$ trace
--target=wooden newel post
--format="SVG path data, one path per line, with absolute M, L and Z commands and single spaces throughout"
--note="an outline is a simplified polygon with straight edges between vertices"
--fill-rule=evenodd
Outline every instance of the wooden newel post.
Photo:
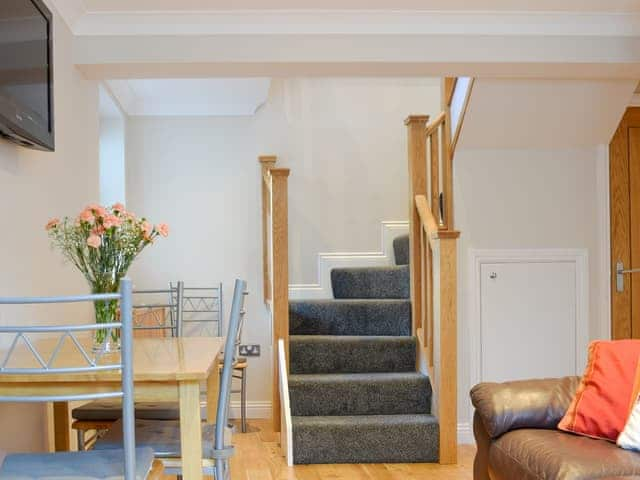
M 408 137 L 407 141 L 408 151 L 409 193 L 409 219 L 410 225 L 409 229 L 410 259 L 410 290 L 412 309 L 412 331 L 413 335 L 421 326 L 423 315 L 422 292 L 423 288 L 422 281 L 421 238 L 422 234 L 420 219 L 415 204 L 415 195 L 427 195 L 426 162 L 426 137 L 425 130 L 430 116 L 422 115 L 408 116 L 405 121 Z
M 273 323 L 273 372 L 272 415 L 274 431 L 279 432 L 281 428 L 281 402 L 279 388 L 278 339 L 284 340 L 287 361 L 289 361 L 289 307 L 288 286 L 289 282 L 288 267 L 288 179 L 290 170 L 285 168 L 270 168 L 271 182 L 272 232 L 272 301 Z
M 449 231 L 440 233 L 439 273 L 440 277 L 439 296 L 440 310 L 439 361 L 440 373 L 436 378 L 439 397 L 438 417 L 440 424 L 440 451 L 439 460 L 441 464 L 457 464 L 457 318 L 457 241 L 460 233 L 456 231 Z

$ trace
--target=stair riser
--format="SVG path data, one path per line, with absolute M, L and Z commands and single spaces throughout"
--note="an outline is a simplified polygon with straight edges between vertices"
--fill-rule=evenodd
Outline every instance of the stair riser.
M 334 298 L 339 299 L 406 299 L 410 297 L 409 282 L 409 266 L 394 266 L 394 267 L 360 268 L 332 269 L 331 278 Z
M 292 375 L 289 384 L 291 414 L 295 416 L 328 416 L 373 415 L 424 414 L 430 413 L 431 388 L 426 377 L 417 380 L 385 382 L 373 381 L 356 382 L 352 381 L 343 381 L 327 383 L 310 381 L 306 379 L 302 381 L 294 380 Z
M 419 424 L 411 425 L 367 426 L 329 426 L 321 428 L 306 428 L 293 425 L 293 455 L 295 464 L 350 463 L 389 463 L 438 462 L 438 426 L 435 422 L 428 425 Z
M 362 301 L 327 301 L 292 301 L 289 308 L 290 318 L 290 335 L 329 335 L 352 336 L 406 336 L 411 335 L 411 306 L 408 300 L 388 300 L 380 302 Z
M 373 337 L 317 337 L 313 336 L 305 337 L 299 337 L 291 336 L 290 341 L 290 373 L 295 374 L 341 373 L 353 373 L 406 372 L 415 371 L 416 357 L 416 345 L 415 338 L 409 337 Z

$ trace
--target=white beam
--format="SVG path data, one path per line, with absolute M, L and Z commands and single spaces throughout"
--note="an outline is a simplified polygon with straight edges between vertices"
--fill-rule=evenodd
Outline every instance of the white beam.
M 78 36 L 75 46 L 75 62 L 88 76 L 93 78 L 235 76 L 348 75 L 457 75 L 562 78 L 640 78 L 640 36 L 605 36 L 429 35 L 277 35 L 140 35 Z
M 305 11 L 250 10 L 246 11 L 204 11 L 88 12 L 75 22 L 74 33 L 80 36 L 126 35 L 351 35 L 478 35 L 509 36 L 640 36 L 640 13 L 499 12 L 493 11 L 477 12 L 382 10 L 323 10 Z

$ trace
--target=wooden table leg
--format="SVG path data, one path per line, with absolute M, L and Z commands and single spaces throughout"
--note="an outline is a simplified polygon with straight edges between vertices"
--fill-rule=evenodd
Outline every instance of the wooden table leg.
M 68 402 L 53 402 L 54 427 L 55 451 L 59 452 L 66 451 L 70 451 L 71 446 L 70 443 L 70 414 Z
M 216 424 L 217 406 L 220 383 L 220 370 L 218 362 L 211 372 L 207 380 L 207 423 L 212 424 Z
M 183 478 L 186 480 L 202 480 L 202 436 L 200 406 L 200 384 L 196 381 L 179 382 L 180 412 L 180 421 L 182 466 Z

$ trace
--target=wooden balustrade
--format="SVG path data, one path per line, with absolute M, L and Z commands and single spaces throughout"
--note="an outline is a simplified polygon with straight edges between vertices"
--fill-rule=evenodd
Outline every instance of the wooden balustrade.
M 289 169 L 274 167 L 278 159 L 274 156 L 261 156 L 259 159 L 262 171 L 262 219 L 264 300 L 271 310 L 273 337 L 272 341 L 273 361 L 272 407 L 272 418 L 274 431 L 279 432 L 281 425 L 281 408 L 280 383 L 281 367 L 278 360 L 278 342 L 283 341 L 285 352 L 285 358 L 289 359 L 289 307 L 288 286 L 289 282 L 288 265 L 288 183 Z M 288 365 L 284 365 L 284 371 L 288 371 Z
M 454 228 L 453 173 L 453 154 L 451 116 L 450 109 L 456 86 L 455 79 L 445 79 L 443 86 L 443 111 L 429 123 L 429 116 L 417 115 L 408 117 L 405 123 L 408 135 L 410 230 L 410 283 L 412 306 L 412 328 L 419 341 L 418 369 L 430 375 L 434 393 L 433 411 L 440 423 L 440 464 L 457 463 L 457 240 L 460 234 Z

